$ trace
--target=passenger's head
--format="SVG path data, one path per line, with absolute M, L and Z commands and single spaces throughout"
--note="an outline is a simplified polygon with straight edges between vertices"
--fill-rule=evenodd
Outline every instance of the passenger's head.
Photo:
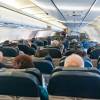
M 73 43 L 77 43 L 78 42 L 77 39 L 72 39 L 71 43 L 72 42 Z
M 32 58 L 28 55 L 23 54 L 21 55 L 16 56 L 13 63 L 13 67 L 17 69 L 21 69 L 34 67 L 32 60 Z
M 76 54 L 72 54 L 66 58 L 64 64 L 65 69 L 67 67 L 78 67 L 83 68 L 84 66 L 84 61 L 82 57 Z
M 60 43 L 58 40 L 54 40 L 52 41 L 51 42 L 51 46 L 54 47 L 59 47 Z
M 3 60 L 3 54 L 0 50 L 0 62 L 4 61 Z

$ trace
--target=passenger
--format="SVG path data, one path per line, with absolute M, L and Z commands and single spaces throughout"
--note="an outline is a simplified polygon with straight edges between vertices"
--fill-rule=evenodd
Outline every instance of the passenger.
M 51 36 L 47 37 L 48 45 L 52 44 L 51 43 L 51 37 L 49 37 Z
M 66 52 L 69 47 L 69 43 L 68 39 L 65 38 L 63 42 L 64 48 L 64 52 Z
M 78 40 L 76 39 L 72 39 L 70 43 L 70 48 L 77 49 L 78 44 Z
M 2 63 L 4 58 L 3 55 L 3 54 L 0 50 L 0 68 L 6 68 L 8 66 Z
M 13 67 L 16 69 L 22 69 L 27 68 L 31 68 L 35 66 L 33 63 L 32 58 L 28 55 L 23 54 L 21 55 L 16 56 L 16 57 L 13 62 Z
M 58 40 L 55 40 L 51 41 L 51 46 L 54 47 L 59 47 L 60 46 L 60 42 Z
M 29 47 L 30 47 L 30 46 L 27 40 L 24 40 L 22 39 L 18 41 L 18 45 L 25 45 Z
M 54 40 L 52 41 L 51 42 L 51 46 L 56 48 L 60 49 L 62 55 L 63 53 L 64 45 L 60 42 L 58 40 Z
M 64 64 L 64 66 L 65 68 L 70 67 L 79 67 L 83 68 L 84 66 L 84 61 L 81 56 L 80 56 L 76 54 L 72 54 L 66 58 Z

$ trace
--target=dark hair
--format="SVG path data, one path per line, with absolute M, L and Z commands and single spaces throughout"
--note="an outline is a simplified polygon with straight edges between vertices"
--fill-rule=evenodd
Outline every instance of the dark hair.
M 33 63 L 32 58 L 28 55 L 27 55 L 23 54 L 25 55 L 20 55 L 16 56 L 15 60 L 14 58 L 14 63 L 16 63 L 17 65 L 21 64 L 19 65 L 21 66 L 16 66 L 17 69 L 17 67 L 21 69 L 26 68 L 31 68 L 35 66 Z

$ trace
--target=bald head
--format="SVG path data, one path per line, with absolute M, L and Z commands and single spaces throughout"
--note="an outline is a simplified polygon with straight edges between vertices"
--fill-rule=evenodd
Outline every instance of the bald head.
M 65 59 L 64 66 L 65 67 L 82 67 L 83 69 L 84 65 L 84 62 L 82 58 L 81 56 L 80 58 L 80 56 L 76 54 L 73 54 L 69 56 Z
M 3 60 L 3 54 L 0 50 L 0 62 L 4 61 Z
M 56 47 L 58 47 L 60 44 L 58 40 L 54 40 L 52 41 L 51 42 L 51 46 Z

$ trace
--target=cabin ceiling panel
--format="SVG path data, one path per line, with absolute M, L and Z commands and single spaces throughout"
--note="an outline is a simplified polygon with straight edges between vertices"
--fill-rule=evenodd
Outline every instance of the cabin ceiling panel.
M 11 5 L 16 8 L 25 12 L 32 15 L 34 18 L 34 14 L 37 14 L 36 17 L 39 16 L 39 18 L 42 18 L 43 20 L 53 22 L 53 21 L 57 23 L 57 21 L 64 23 L 65 25 L 74 26 L 76 26 L 71 24 L 74 24 L 79 25 L 78 28 L 82 22 L 83 23 L 85 24 L 86 21 L 86 24 L 94 19 L 98 16 L 100 16 L 100 0 L 96 0 L 96 2 L 91 9 L 89 13 L 88 15 L 87 13 L 87 17 L 86 15 L 86 14 L 89 10 L 91 6 L 95 0 L 9 0 L 11 2 L 8 2 L 8 0 L 4 0 L 0 0 L 0 2 L 5 3 Z M 85 15 L 86 17 L 85 19 L 84 20 Z M 79 22 L 78 23 L 78 24 L 75 23 Z M 51 17 L 48 16 L 50 15 Z M 54 18 L 56 17 L 57 19 Z
M 73 22 L 78 21 L 80 21 L 80 24 L 83 19 L 85 15 L 89 9 L 94 0 L 63 0 L 63 3 L 62 1 L 61 3 L 62 0 L 53 0 L 57 6 L 64 16 L 65 16 L 66 20 L 69 20 L 67 21 L 73 20 Z
M 95 4 L 92 8 L 90 12 L 86 18 L 85 20 L 88 21 L 86 20 L 93 21 L 96 17 L 100 16 L 100 0 L 97 0 Z
M 10 0 L 0 0 L 0 4 L 1 3 L 8 5 L 10 7 L 16 8 L 17 10 L 23 12 L 23 13 L 28 15 L 32 17 L 42 21 L 51 26 L 55 26 L 61 28 L 66 28 L 62 23 L 58 22 L 58 19 L 54 18 L 56 17 L 51 16 L 40 7 L 39 6 L 36 2 L 36 0 L 11 0 L 11 2 L 8 1 Z
M 39 3 L 37 3 L 39 7 L 40 7 L 45 10 L 48 14 L 55 17 L 60 20 L 63 20 L 63 18 L 60 13 L 59 13 L 55 7 L 52 3 L 51 0 L 35 0 Z
M 67 21 L 71 21 L 72 23 L 72 20 L 74 24 L 75 21 L 80 21 L 80 23 L 81 23 L 86 14 L 90 8 L 94 1 L 95 0 L 37 0 L 39 3 L 40 7 L 42 7 L 47 13 L 48 11 L 48 14 L 52 15 L 59 19 L 59 20 L 64 22 L 64 23 L 68 24 L 70 23 L 66 23 Z M 88 14 L 86 18 L 83 22 L 84 24 L 84 21 L 89 22 L 95 18 L 95 17 L 99 15 L 99 13 L 95 11 L 95 12 L 92 13 L 92 9 L 89 14 Z M 52 2 L 53 1 L 62 14 L 63 15 L 61 15 Z M 99 7 L 100 5 L 100 0 L 97 0 L 96 5 L 97 6 Z M 63 17 L 64 15 L 65 19 Z

